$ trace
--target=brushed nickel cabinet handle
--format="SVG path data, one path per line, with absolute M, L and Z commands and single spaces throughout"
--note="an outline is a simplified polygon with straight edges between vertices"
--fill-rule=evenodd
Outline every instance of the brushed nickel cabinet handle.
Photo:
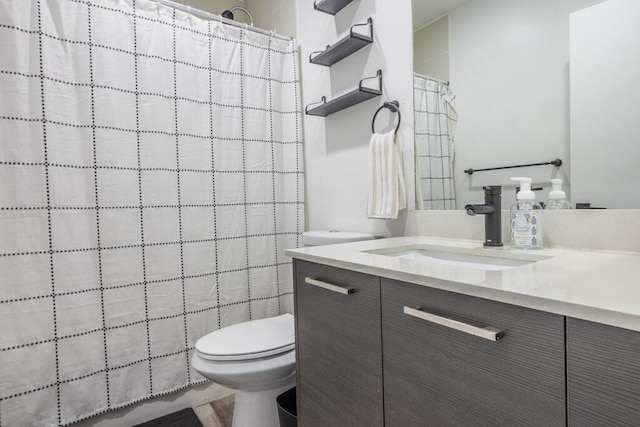
M 496 328 L 490 326 L 482 327 L 475 326 L 465 323 L 423 311 L 418 307 L 416 308 L 404 306 L 404 313 L 410 316 L 453 329 L 486 339 L 492 341 L 496 341 L 500 339 L 504 336 L 504 332 Z
M 305 277 L 305 283 L 318 287 L 342 294 L 347 295 L 354 293 L 355 289 L 353 287 L 337 285 L 332 284 L 310 277 Z

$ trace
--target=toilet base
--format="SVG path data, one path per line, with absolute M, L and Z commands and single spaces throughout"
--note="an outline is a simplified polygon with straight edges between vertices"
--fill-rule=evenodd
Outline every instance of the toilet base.
M 277 396 L 295 385 L 295 375 L 293 375 L 277 387 L 269 390 L 253 392 L 249 391 L 236 390 L 235 404 L 233 418 L 233 427 L 278 427 L 279 425 L 277 406 L 276 400 Z

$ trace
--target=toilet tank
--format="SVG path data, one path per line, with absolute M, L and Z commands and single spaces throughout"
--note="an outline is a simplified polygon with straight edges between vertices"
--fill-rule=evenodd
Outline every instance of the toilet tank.
M 351 242 L 369 240 L 382 237 L 377 235 L 366 233 L 332 230 L 323 230 L 321 231 L 311 231 L 303 232 L 301 241 L 302 241 L 303 246 L 316 246 Z

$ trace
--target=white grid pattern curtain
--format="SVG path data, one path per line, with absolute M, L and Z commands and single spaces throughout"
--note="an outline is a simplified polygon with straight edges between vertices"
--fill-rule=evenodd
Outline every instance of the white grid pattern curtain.
M 454 97 L 448 85 L 428 78 L 414 75 L 414 94 L 416 173 L 416 209 L 456 209 L 456 198 L 453 166 L 454 162 L 454 137 L 457 120 L 457 114 L 454 103 Z
M 296 43 L 194 17 L 147 0 L 0 0 L 0 291 L 0 427 L 62 425 L 203 382 L 202 378 L 189 367 L 195 340 L 211 331 L 233 323 L 292 311 L 292 268 L 283 250 L 297 246 L 303 226 L 303 181 Z

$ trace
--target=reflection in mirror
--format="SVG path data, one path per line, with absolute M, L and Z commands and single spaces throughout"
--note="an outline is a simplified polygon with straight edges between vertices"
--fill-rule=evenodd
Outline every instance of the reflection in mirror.
M 640 82 L 640 59 L 627 53 L 640 50 L 640 14 L 637 0 L 471 0 L 443 0 L 426 2 L 414 0 L 414 76 L 416 121 L 416 206 L 428 209 L 453 209 L 482 200 L 482 186 L 503 185 L 503 206 L 509 207 L 515 199 L 515 190 L 509 176 L 528 176 L 533 178 L 533 186 L 544 188 L 536 194 L 539 201 L 545 201 L 551 188 L 550 179 L 561 178 L 571 203 L 591 203 L 592 207 L 621 208 L 640 208 L 640 194 L 634 202 L 622 190 L 615 198 L 607 197 L 616 192 L 610 184 L 598 185 L 600 171 L 609 170 L 605 174 L 620 186 L 633 170 L 640 153 L 637 137 L 640 133 Z M 617 4 L 619 10 L 633 8 L 632 18 L 611 17 L 614 28 L 636 28 L 627 32 L 623 43 L 613 38 L 622 36 L 621 32 L 605 26 L 604 12 L 591 13 L 601 18 L 588 25 L 592 38 L 601 38 L 604 51 L 609 47 L 610 55 L 600 66 L 599 82 L 576 82 L 575 76 L 580 66 L 594 67 L 599 59 L 575 60 L 574 14 L 605 4 Z M 479 172 L 469 175 L 464 170 L 548 162 L 560 158 L 563 166 L 550 165 Z M 597 115 L 589 119 L 577 119 L 576 114 L 586 110 Z M 429 104 L 429 95 L 444 99 L 426 108 L 422 104 Z M 622 147 L 611 149 L 612 140 L 625 140 Z M 608 71 L 616 75 L 615 84 L 606 78 Z M 584 67 L 580 75 L 588 76 L 593 69 Z M 574 96 L 585 87 L 588 92 L 587 96 Z M 591 122 L 591 128 L 585 129 L 577 123 Z M 450 81 L 449 88 L 438 81 Z M 577 147 L 583 155 L 574 157 Z M 577 200 L 571 197 L 575 186 Z M 599 112 L 614 111 L 613 116 Z M 632 19 L 636 20 L 634 25 L 625 23 Z M 426 115 L 428 119 L 423 121 L 418 115 Z M 612 57 L 626 60 L 613 62 Z M 614 65 L 621 69 L 608 70 Z
M 453 170 L 453 140 L 457 118 L 457 114 L 455 108 L 454 97 L 446 81 L 439 80 L 425 75 L 414 73 L 414 120 L 416 163 L 416 209 L 443 209 L 447 210 L 456 209 L 456 199 Z
M 416 209 L 442 209 L 447 210 L 456 209 L 456 197 L 454 175 L 454 140 L 457 117 L 455 106 L 455 98 L 449 86 L 449 61 L 448 16 L 430 20 L 433 15 L 442 9 L 431 12 L 425 2 L 417 2 L 414 6 L 414 41 L 413 45 L 414 63 L 414 121 L 416 164 Z

